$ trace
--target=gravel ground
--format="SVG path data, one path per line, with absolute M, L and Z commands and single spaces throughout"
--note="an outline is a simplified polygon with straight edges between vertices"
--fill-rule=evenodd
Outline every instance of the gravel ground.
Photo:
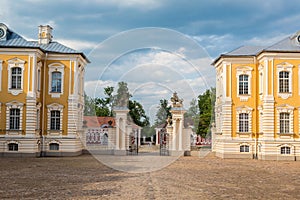
M 155 172 L 141 173 L 136 174 L 117 171 L 102 164 L 89 155 L 85 155 L 77 157 L 59 158 L 0 158 L 0 199 L 300 199 L 300 162 L 243 160 L 232 159 L 222 160 L 210 154 L 204 158 L 194 157 L 182 157 L 167 167 Z

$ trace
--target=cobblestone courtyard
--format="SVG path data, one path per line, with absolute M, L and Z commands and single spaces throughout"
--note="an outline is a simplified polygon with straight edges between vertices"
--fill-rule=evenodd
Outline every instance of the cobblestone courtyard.
M 1 177 L 0 198 L 3 199 L 300 199 L 300 162 L 241 160 L 223 160 L 215 157 L 211 154 L 204 158 L 194 157 L 182 157 L 167 167 L 161 170 L 153 172 L 135 174 L 122 172 L 114 170 L 100 163 L 89 155 L 85 155 L 77 157 L 59 158 L 0 158 L 0 169 Z

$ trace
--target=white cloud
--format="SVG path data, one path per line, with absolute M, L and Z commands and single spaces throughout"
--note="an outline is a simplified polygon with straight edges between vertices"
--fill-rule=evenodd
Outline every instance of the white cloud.
M 93 49 L 97 44 L 93 42 L 91 42 L 80 40 L 61 39 L 56 39 L 56 41 L 60 42 L 60 43 L 65 45 L 76 50 L 82 50 Z
M 125 0 L 127 1 L 119 0 L 95 0 L 93 1 L 101 5 L 116 6 L 122 8 L 134 8 L 140 10 L 149 10 L 157 8 L 161 6 L 161 2 L 163 1 L 151 0 Z

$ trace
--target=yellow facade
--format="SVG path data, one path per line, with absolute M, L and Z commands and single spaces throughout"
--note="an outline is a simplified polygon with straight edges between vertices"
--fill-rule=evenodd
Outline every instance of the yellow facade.
M 52 41 L 52 28 L 49 26 L 39 26 L 39 40 L 34 42 L 27 41 L 10 29 L 5 25 L 0 23 L 0 27 L 6 34 L 0 36 L 0 106 L 0 155 L 52 155 L 76 155 L 81 153 L 82 147 L 79 136 L 82 130 L 84 100 L 83 81 L 85 66 L 89 62 L 83 53 L 74 50 Z
M 244 46 L 226 54 L 222 55 L 215 60 L 213 64 L 217 70 L 216 101 L 216 127 L 214 137 L 214 150 L 218 156 L 225 158 L 231 157 L 269 159 L 275 160 L 282 159 L 287 159 L 296 160 L 300 158 L 300 142 L 299 138 L 300 130 L 300 33 L 297 33 L 269 47 L 254 47 Z

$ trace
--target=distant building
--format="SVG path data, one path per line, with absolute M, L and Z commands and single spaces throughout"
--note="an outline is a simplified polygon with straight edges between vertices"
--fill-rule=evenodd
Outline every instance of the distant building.
M 287 159 L 289 160 L 300 159 L 300 68 L 300 31 L 270 46 L 261 47 L 253 46 L 243 46 L 225 54 L 220 55 L 213 63 L 216 70 L 216 101 L 215 108 L 216 124 L 213 142 L 213 149 L 218 157 L 227 158 L 251 158 L 256 157 L 263 160 L 276 160 Z
M 2 23 L 0 23 L 0 135 L 0 155 L 4 156 L 11 155 L 31 156 L 48 155 L 64 156 L 81 154 L 82 146 L 79 136 L 82 130 L 83 113 L 84 103 L 84 74 L 85 68 L 89 61 L 83 53 L 72 49 L 52 40 L 52 29 L 49 25 L 43 26 L 39 26 L 38 41 L 28 41 Z

